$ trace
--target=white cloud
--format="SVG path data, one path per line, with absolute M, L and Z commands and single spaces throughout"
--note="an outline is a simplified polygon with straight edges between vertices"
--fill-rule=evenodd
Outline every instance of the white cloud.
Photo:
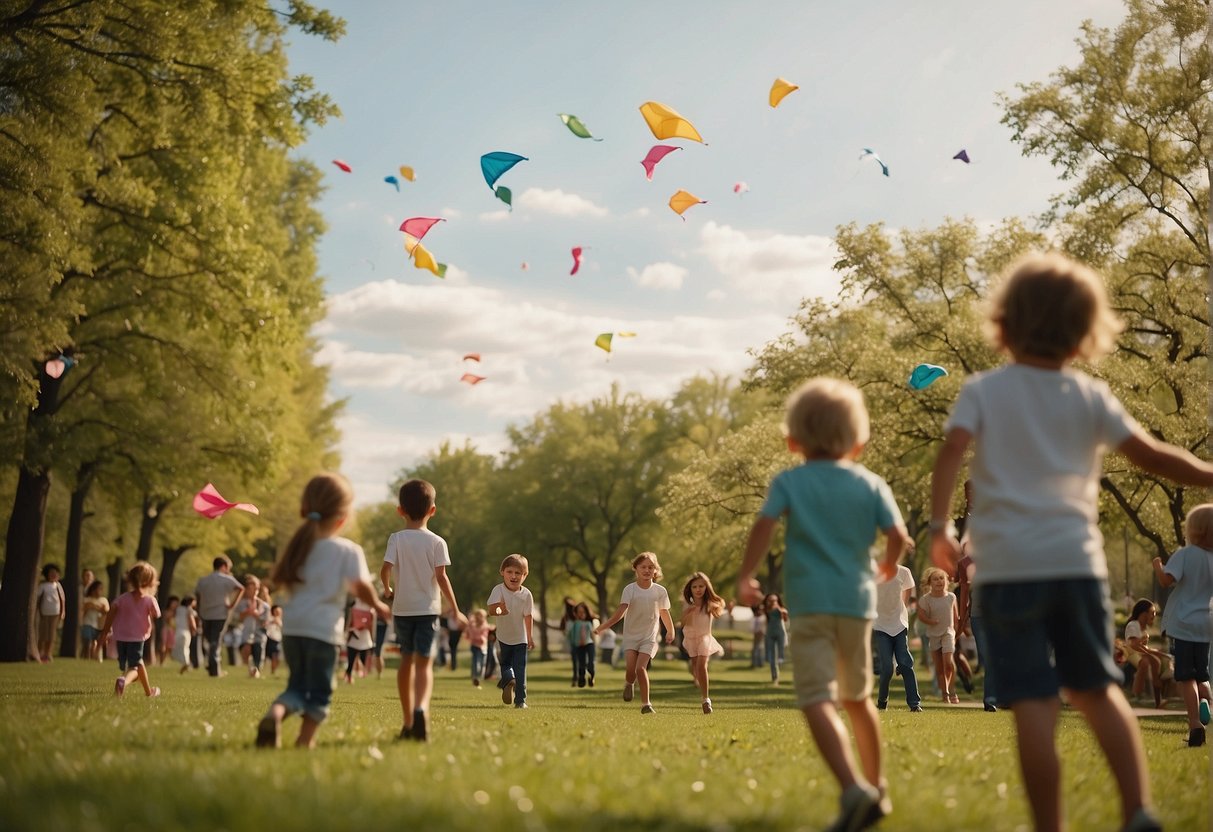
M 796 302 L 806 297 L 832 297 L 838 295 L 840 284 L 839 276 L 832 269 L 839 254 L 831 238 L 817 235 L 794 235 L 765 232 L 747 232 L 710 221 L 700 231 L 701 251 L 730 284 L 751 298 L 777 302 L 784 309 L 793 308 Z
M 449 207 L 445 207 L 439 212 L 441 216 L 447 219 L 457 219 L 461 217 L 463 213 L 458 209 Z
M 672 290 L 680 289 L 684 279 L 688 272 L 686 268 L 667 262 L 658 262 L 646 266 L 639 273 L 634 267 L 628 267 L 627 272 L 635 284 L 649 288 Z
M 548 190 L 536 188 L 529 188 L 516 199 L 519 208 L 539 213 L 570 217 L 580 216 L 603 217 L 609 213 L 607 209 L 597 205 L 591 201 L 575 194 L 567 193 L 560 189 Z
M 706 295 L 707 299 L 713 301 L 720 301 L 725 299 L 728 297 L 727 293 L 719 289 L 711 289 Z
M 479 213 L 478 217 L 481 221 L 492 222 L 500 222 L 510 218 L 511 212 L 506 209 L 501 209 L 496 211 Z

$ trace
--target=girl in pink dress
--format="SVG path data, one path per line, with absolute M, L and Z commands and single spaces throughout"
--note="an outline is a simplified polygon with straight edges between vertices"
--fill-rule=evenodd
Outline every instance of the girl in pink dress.
M 708 576 L 702 572 L 694 572 L 685 585 L 682 593 L 686 606 L 682 617 L 683 631 L 683 647 L 690 657 L 692 674 L 702 693 L 702 709 L 704 714 L 712 714 L 712 705 L 709 696 L 708 662 L 712 655 L 723 654 L 723 648 L 712 634 L 712 620 L 721 615 L 724 609 L 724 601 L 714 590 Z

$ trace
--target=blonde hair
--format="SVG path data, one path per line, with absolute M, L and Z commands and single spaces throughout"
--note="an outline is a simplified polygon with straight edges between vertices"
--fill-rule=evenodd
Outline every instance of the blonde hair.
M 477 607 L 472 610 L 470 617 L 471 619 L 479 624 L 483 624 L 487 619 L 487 614 L 484 609 Z
M 1213 502 L 1198 505 L 1189 511 L 1185 518 L 1184 533 L 1187 543 L 1207 549 L 1213 549 Z
M 1054 360 L 1064 360 L 1074 357 L 1093 362 L 1115 350 L 1116 339 L 1124 326 L 1111 310 L 1104 281 L 1100 275 L 1090 268 L 1058 253 L 1027 255 L 1012 265 L 991 296 L 988 317 L 991 340 L 995 345 L 1012 353 Z
M 682 595 L 686 604 L 693 607 L 695 603 L 691 588 L 693 583 L 698 580 L 702 580 L 706 586 L 702 602 L 698 608 L 700 612 L 706 613 L 712 617 L 719 617 L 724 611 L 724 601 L 716 592 L 709 577 L 702 571 L 693 572 L 684 585 Z
M 157 576 L 157 572 L 154 566 L 145 561 L 137 561 L 127 572 L 125 576 L 132 590 L 136 588 L 146 588 L 154 585 Z
M 300 512 L 304 520 L 276 561 L 270 573 L 270 581 L 278 588 L 289 588 L 301 582 L 299 573 L 319 536 L 318 531 L 321 522 L 345 516 L 348 512 L 353 500 L 352 488 L 345 478 L 335 473 L 325 473 L 313 477 L 306 485 L 303 493 Z
M 635 570 L 640 563 L 646 560 L 651 561 L 655 569 L 654 582 L 662 580 L 663 574 L 659 563 L 656 554 L 650 551 L 646 551 L 640 553 L 633 558 L 631 562 L 631 567 Z
M 826 377 L 818 377 L 808 381 L 790 395 L 787 402 L 784 426 L 787 434 L 806 454 L 820 454 L 837 459 L 843 458 L 855 448 L 867 442 L 870 436 L 870 423 L 862 392 L 849 382 Z
M 499 573 L 503 573 L 506 568 L 511 566 L 519 568 L 523 571 L 524 575 L 529 573 L 529 564 L 528 560 L 524 555 L 518 554 L 509 554 L 502 562 L 499 568 Z
M 934 566 L 930 566 L 923 572 L 920 580 L 923 587 L 929 587 L 930 579 L 936 574 L 944 575 L 945 585 L 945 591 L 950 583 L 950 576 L 943 569 Z

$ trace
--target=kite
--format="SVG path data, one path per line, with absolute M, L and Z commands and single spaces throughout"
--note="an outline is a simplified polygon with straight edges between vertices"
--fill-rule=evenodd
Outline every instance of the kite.
M 495 189 L 494 193 L 495 197 L 506 204 L 512 209 L 512 193 L 510 189 L 504 186 L 500 186 Z
M 608 353 L 610 354 L 613 335 L 610 331 L 597 336 L 594 343 L 598 347 Z
M 749 191 L 750 189 L 747 183 L 743 181 L 740 181 L 735 184 L 732 191 L 736 194 L 742 194 Z
M 968 164 L 970 163 L 970 159 L 965 149 L 961 149 L 961 150 L 951 158 L 954 160 L 958 160 Z
M 683 190 L 679 190 L 669 199 L 669 207 L 680 216 L 691 207 L 698 204 L 706 204 L 706 200 L 701 200 L 697 197 Z
M 344 161 L 340 159 L 335 159 L 331 162 L 344 172 L 348 173 L 352 173 L 352 168 L 349 164 Z
M 654 101 L 645 102 L 639 109 L 653 134 L 659 141 L 674 138 L 681 138 L 703 143 L 702 137 L 693 125 L 678 113 L 667 106 Z
M 573 134 L 578 137 L 591 139 L 594 141 L 602 141 L 602 139 L 593 137 L 586 126 L 574 115 L 561 113 L 557 115 Z
M 469 353 L 464 355 L 462 360 L 466 361 L 469 360 L 473 360 L 477 362 L 481 362 L 481 357 L 480 353 Z
M 524 261 L 520 264 L 520 269 L 524 271 L 529 270 L 529 266 L 528 262 Z
M 399 169 L 400 174 L 409 182 L 414 182 L 415 176 L 413 168 L 408 166 L 401 166 Z
M 501 176 L 519 162 L 528 160 L 527 158 L 509 152 L 492 152 L 482 156 L 480 160 L 481 170 L 488 185 L 492 190 L 496 182 Z
M 486 377 L 481 376 L 470 373 L 464 373 L 460 379 L 461 382 L 465 382 L 473 386 L 486 379 Z
M 570 275 L 576 275 L 582 263 L 583 247 L 575 247 L 571 249 L 573 261 L 573 266 L 570 272 Z
M 399 181 L 394 175 L 390 175 L 385 177 L 384 178 L 383 182 L 393 185 L 398 193 L 400 190 L 400 186 Z
M 237 509 L 259 516 L 259 510 L 254 504 L 230 502 L 221 496 L 213 484 L 209 483 L 193 497 L 193 507 L 196 512 L 209 519 L 216 519 L 232 509 Z
M 66 371 L 71 369 L 76 363 L 75 359 L 69 356 L 60 353 L 56 358 L 51 359 L 46 362 L 44 369 L 47 375 L 53 379 L 59 379 Z
M 917 366 L 913 369 L 908 381 L 910 387 L 916 390 L 922 390 L 929 386 L 939 378 L 948 375 L 947 370 L 939 366 L 925 363 Z
M 870 148 L 863 148 L 863 152 L 859 158 L 861 160 L 869 156 L 875 160 L 880 165 L 883 175 L 887 177 L 889 176 L 889 169 L 877 153 L 876 151 Z
M 414 238 L 406 237 L 406 249 L 410 238 L 413 242 L 410 251 L 413 259 L 415 268 L 429 270 L 438 277 L 444 278 L 447 268 L 446 264 L 438 263 L 430 252 Z
M 769 95 L 769 103 L 771 108 L 776 108 L 787 95 L 799 89 L 799 86 L 790 82 L 783 78 L 777 78 L 772 85 Z
M 641 162 L 646 172 L 646 179 L 652 180 L 655 166 L 667 155 L 673 151 L 683 149 L 679 147 L 667 145 L 655 145 L 649 151 L 646 156 Z
M 399 230 L 418 240 L 422 239 L 429 230 L 437 223 L 445 220 L 440 218 L 414 217 L 405 220 L 401 225 Z

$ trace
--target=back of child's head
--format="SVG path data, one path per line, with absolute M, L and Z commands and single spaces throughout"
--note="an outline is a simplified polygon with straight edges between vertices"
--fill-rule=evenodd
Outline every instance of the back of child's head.
M 709 577 L 703 571 L 696 571 L 690 575 L 683 588 L 682 595 L 685 602 L 690 606 L 695 604 L 691 586 L 697 581 L 702 581 L 706 586 L 700 607 L 701 611 L 706 612 L 714 617 L 719 616 L 724 610 L 724 601 L 716 592 Z
M 410 479 L 401 485 L 398 494 L 398 503 L 400 508 L 409 519 L 416 521 L 423 520 L 435 504 L 436 494 L 434 486 L 425 480 L 417 479 Z
M 1141 598 L 1135 603 L 1129 616 L 1129 620 L 1137 620 L 1149 610 L 1155 609 L 1153 602 L 1149 599 Z
M 1213 549 L 1213 504 L 1199 504 L 1188 512 L 1185 519 L 1184 532 L 1187 543 L 1205 549 Z
M 849 382 L 825 377 L 820 377 L 809 380 L 792 393 L 787 402 L 785 424 L 787 435 L 796 442 L 804 453 L 840 459 L 868 441 L 870 433 L 869 417 L 861 392 Z
M 635 570 L 642 562 L 647 561 L 652 563 L 655 573 L 653 577 L 653 581 L 659 581 L 664 577 L 659 563 L 656 554 L 652 552 L 646 551 L 638 554 L 631 560 L 631 567 Z
M 132 590 L 137 588 L 142 589 L 150 587 L 155 583 L 157 573 L 154 567 L 150 564 L 144 561 L 139 561 L 134 564 L 126 574 L 127 581 Z
M 193 606 L 195 601 L 194 597 L 190 595 L 186 595 L 181 599 L 180 606 L 188 609 Z
M 170 595 L 167 600 L 167 606 L 172 606 L 180 604 L 180 598 L 175 595 Z
M 320 524 L 347 515 L 353 500 L 353 491 L 348 481 L 341 475 L 334 473 L 325 473 L 313 477 L 305 487 L 301 503 L 301 514 L 303 521 L 275 563 L 270 575 L 270 580 L 275 586 L 288 588 L 300 582 L 299 573 L 318 537 Z
M 1012 265 L 991 296 L 988 316 L 992 329 L 990 334 L 995 345 L 1019 356 L 1029 356 L 1051 360 L 1065 360 L 1075 357 L 1093 362 L 1114 350 L 1116 338 L 1124 326 L 1112 313 L 1103 279 L 1092 269 L 1058 253 L 1028 255 Z
M 522 554 L 511 554 L 504 558 L 499 568 L 499 574 L 502 574 L 508 568 L 516 568 L 521 570 L 525 576 L 529 571 L 529 563 L 527 558 Z
M 226 567 L 230 568 L 231 562 L 227 556 L 221 555 L 213 558 L 213 570 L 217 571 Z
M 56 579 L 60 573 L 61 575 L 58 565 L 54 563 L 47 563 L 42 568 L 41 573 L 44 580 L 52 580 L 51 575 L 52 572 L 56 574 Z

